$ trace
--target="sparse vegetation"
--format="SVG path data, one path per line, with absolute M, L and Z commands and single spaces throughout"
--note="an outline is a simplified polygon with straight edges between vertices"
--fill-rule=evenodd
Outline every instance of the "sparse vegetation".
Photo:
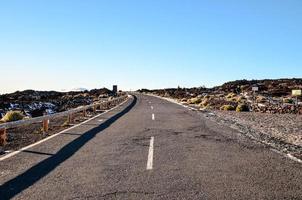
M 203 101 L 198 105 L 201 107 L 207 107 L 209 105 L 209 101 L 208 98 L 204 98 Z
M 302 89 L 302 78 L 299 79 L 254 80 L 242 80 L 225 83 L 225 84 L 211 88 L 175 88 L 152 90 L 149 92 L 160 96 L 165 93 L 168 93 L 171 98 L 178 99 L 183 99 L 182 103 L 196 104 L 197 102 L 201 109 L 207 107 L 208 109 L 219 110 L 224 105 L 233 105 L 236 110 L 237 105 L 246 104 L 252 112 L 273 113 L 286 114 L 287 113 L 295 114 L 302 113 L 302 104 L 300 103 L 293 107 L 293 105 L 297 100 L 291 96 L 292 89 Z M 302 102 L 302 95 L 297 98 L 298 102 Z M 252 87 L 258 87 L 258 91 L 253 91 Z
M 235 107 L 231 105 L 225 105 L 221 106 L 220 110 L 227 111 L 234 111 L 235 109 Z
M 284 98 L 283 101 L 284 103 L 288 103 L 293 104 L 294 102 L 294 100 L 290 98 Z
M 33 134 L 42 134 L 43 133 L 43 129 L 41 128 L 39 129 L 34 131 Z
M 235 93 L 229 93 L 226 97 L 227 99 L 231 99 L 237 96 L 236 95 Z
M 70 123 L 68 119 L 67 118 L 61 126 L 64 127 L 66 127 L 70 125 Z
M 3 118 L 0 120 L 3 122 L 8 122 L 22 120 L 24 118 L 24 114 L 23 116 L 22 112 L 18 111 L 11 111 L 7 112 Z
M 248 105 L 244 104 L 239 104 L 236 108 L 236 112 L 248 112 L 249 110 L 249 109 Z
M 193 98 L 192 98 L 188 100 L 189 102 L 187 103 L 194 104 L 198 104 L 202 102 L 202 99 L 197 97 Z
M 265 103 L 267 100 L 267 98 L 263 96 L 257 96 L 256 98 L 256 102 L 259 103 Z
M 226 99 L 231 102 L 237 102 L 238 97 L 237 99 L 237 97 L 234 97 Z
M 242 96 L 240 96 L 236 98 L 236 102 L 238 103 L 247 101 L 246 100 L 246 98 Z

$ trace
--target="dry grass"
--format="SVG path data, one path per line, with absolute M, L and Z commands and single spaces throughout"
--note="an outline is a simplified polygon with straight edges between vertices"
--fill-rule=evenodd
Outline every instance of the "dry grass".
M 8 122 L 21 120 L 25 117 L 24 116 L 20 111 L 11 111 L 7 112 L 5 116 L 0 120 L 3 122 Z

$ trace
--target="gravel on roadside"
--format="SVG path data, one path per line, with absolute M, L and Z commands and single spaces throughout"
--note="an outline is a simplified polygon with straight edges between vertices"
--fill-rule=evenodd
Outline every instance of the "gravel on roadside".
M 239 130 L 243 134 L 257 141 L 267 144 L 280 151 L 287 154 L 289 153 L 302 160 L 302 116 L 293 114 L 273 114 L 263 113 L 245 112 L 223 111 L 214 111 L 210 111 L 204 112 L 205 116 L 221 124 L 226 125 L 233 128 Z

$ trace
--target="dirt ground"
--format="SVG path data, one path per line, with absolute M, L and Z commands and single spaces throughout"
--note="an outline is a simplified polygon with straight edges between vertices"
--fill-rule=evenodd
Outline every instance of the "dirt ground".
M 290 153 L 295 156 L 301 159 L 302 157 L 302 115 L 290 114 L 273 114 L 263 113 L 245 112 L 223 111 L 210 111 L 206 116 L 222 124 L 227 125 L 238 130 L 244 134 L 258 141 L 268 144 L 281 151 L 285 153 Z
M 43 132 L 42 127 L 42 122 L 10 129 L 7 129 L 7 143 L 2 150 L 7 151 L 17 150 L 25 146 L 29 145 L 61 131 L 70 127 L 74 125 L 82 122 L 100 113 L 101 112 L 92 113 L 94 112 L 89 112 L 88 114 L 87 112 L 87 117 L 83 117 L 83 113 L 77 113 L 74 117 L 74 122 L 71 124 L 67 124 L 67 117 L 64 117 L 56 118 L 50 121 L 49 126 L 49 131 L 47 132 Z

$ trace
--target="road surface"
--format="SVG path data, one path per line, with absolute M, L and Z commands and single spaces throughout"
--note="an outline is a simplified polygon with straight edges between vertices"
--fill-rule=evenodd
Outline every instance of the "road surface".
M 137 199 L 302 199 L 302 165 L 275 152 L 264 146 L 251 141 L 230 128 L 218 125 L 208 120 L 197 112 L 155 97 L 136 95 L 120 107 L 93 119 L 88 122 L 0 162 L 0 199 Z

